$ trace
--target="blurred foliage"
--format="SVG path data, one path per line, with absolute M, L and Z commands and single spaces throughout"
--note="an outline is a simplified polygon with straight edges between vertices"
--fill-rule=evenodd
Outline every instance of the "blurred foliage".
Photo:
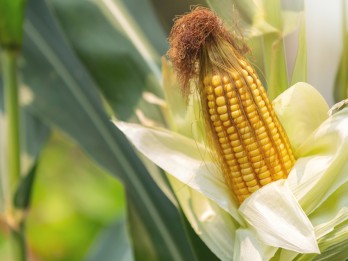
M 33 190 L 31 206 L 27 222 L 27 234 L 30 252 L 34 260 L 71 260 L 82 260 L 93 244 L 94 238 L 98 235 L 99 231 L 124 215 L 125 201 L 122 185 L 88 158 L 79 147 L 60 133 L 55 132 L 43 150 L 40 158 Z

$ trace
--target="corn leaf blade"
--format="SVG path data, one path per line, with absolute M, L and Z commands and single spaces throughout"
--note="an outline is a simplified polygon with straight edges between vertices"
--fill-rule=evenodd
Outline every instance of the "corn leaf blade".
M 149 49 L 156 49 L 149 43 L 143 46 L 137 46 L 130 40 L 121 24 L 112 15 L 103 4 L 105 1 L 90 1 L 78 0 L 76 1 L 52 1 L 52 7 L 61 26 L 77 56 L 79 57 L 97 85 L 102 92 L 106 100 L 117 117 L 123 120 L 134 120 L 134 113 L 137 108 L 148 111 L 152 118 L 159 121 L 162 120 L 157 107 L 149 105 L 145 106 L 142 97 L 143 92 L 146 91 L 154 93 L 158 96 L 162 95 L 160 88 L 160 65 L 160 54 L 154 51 L 149 51 L 145 57 L 141 54 Z M 140 28 L 132 29 L 135 22 L 127 22 L 131 15 L 124 14 L 120 19 L 121 21 L 126 20 L 127 29 L 132 30 L 137 37 Z M 157 45 L 160 50 L 164 49 L 163 45 L 164 37 L 160 35 L 154 35 L 158 41 Z M 122 14 L 128 10 L 124 7 L 123 9 L 117 9 L 122 4 L 113 5 L 114 1 L 107 1 L 117 10 Z M 144 43 L 144 37 L 140 36 L 132 41 Z
M 102 231 L 92 247 L 85 260 L 86 261 L 97 261 L 101 260 L 106 261 L 111 261 L 115 260 L 124 261 L 134 261 L 132 249 L 128 238 L 127 231 L 127 223 L 125 219 L 122 219 L 107 227 Z M 114 243 L 117 242 L 117 245 Z
M 300 24 L 298 40 L 298 47 L 294 68 L 292 74 L 291 85 L 292 85 L 298 82 L 307 82 L 307 46 L 305 24 L 305 19 L 303 13 L 302 16 Z
M 339 66 L 336 76 L 335 80 L 334 89 L 334 98 L 335 102 L 338 102 L 347 98 L 348 96 L 348 77 L 347 73 L 348 69 L 348 39 L 347 22 L 346 1 L 342 1 L 342 35 L 343 43 L 342 48 L 343 48 Z
M 50 10 L 43 1 L 36 0 L 30 2 L 25 30 L 24 60 L 28 61 L 22 68 L 24 76 L 24 81 L 31 89 L 35 97 L 34 102 L 27 108 L 50 125 L 57 126 L 72 137 L 90 156 L 124 183 L 128 192 L 128 199 L 142 215 L 149 237 L 152 241 L 161 242 L 159 245 L 153 244 L 157 259 L 162 260 L 183 260 L 187 257 L 194 259 L 192 252 L 181 225 L 180 217 L 177 211 L 153 182 L 143 165 L 136 156 L 123 136 L 110 122 L 101 104 L 96 86 L 91 77 L 86 71 L 62 37 L 52 17 Z

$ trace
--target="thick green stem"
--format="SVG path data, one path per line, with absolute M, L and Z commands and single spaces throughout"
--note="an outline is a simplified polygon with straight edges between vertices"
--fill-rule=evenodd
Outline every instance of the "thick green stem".
M 8 169 L 10 192 L 12 196 L 16 188 L 20 175 L 20 148 L 19 125 L 19 113 L 18 98 L 17 75 L 16 60 L 17 52 L 15 51 L 5 49 L 2 54 L 3 75 L 4 83 L 5 110 L 7 117 L 7 142 L 8 155 L 7 153 L 8 161 Z
M 22 223 L 18 226 L 20 226 L 17 231 L 13 229 L 11 232 L 11 241 L 13 256 L 13 260 L 18 261 L 26 261 L 26 246 L 24 234 L 24 223 Z
M 16 220 L 16 212 L 21 210 L 16 210 L 12 204 L 14 195 L 17 188 L 20 176 L 20 128 L 18 95 L 17 76 L 17 67 L 16 65 L 17 51 L 10 49 L 4 49 L 1 56 L 2 60 L 4 93 L 5 103 L 5 111 L 7 119 L 7 157 L 8 161 L 7 170 L 8 189 L 5 196 L 5 201 L 7 214 L 17 222 L 14 227 L 11 227 L 11 241 L 13 249 L 13 256 L 15 261 L 26 261 L 26 250 L 24 236 L 24 219 Z

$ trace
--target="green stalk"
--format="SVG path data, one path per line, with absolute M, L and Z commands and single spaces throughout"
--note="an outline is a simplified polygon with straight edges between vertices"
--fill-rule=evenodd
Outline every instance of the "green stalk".
M 11 236 L 13 256 L 14 259 L 12 260 L 19 261 L 26 261 L 26 246 L 24 234 L 24 223 L 21 223 L 19 226 L 18 230 L 11 229 Z
M 20 176 L 20 158 L 19 125 L 19 114 L 18 97 L 18 93 L 16 67 L 16 60 L 17 52 L 12 50 L 4 49 L 2 56 L 4 87 L 5 106 L 5 110 L 7 117 L 7 128 L 8 142 L 7 146 L 8 152 L 8 165 L 9 181 L 11 196 L 15 190 L 17 184 Z
M 12 204 L 12 198 L 14 195 L 20 179 L 20 144 L 19 111 L 18 95 L 17 76 L 17 67 L 16 65 L 17 51 L 10 48 L 3 50 L 1 58 L 2 58 L 3 77 L 4 85 L 5 109 L 7 120 L 7 139 L 8 175 L 9 189 L 8 191 L 9 195 L 5 195 L 6 198 L 5 203 L 7 204 L 6 209 L 9 216 L 18 222 L 15 227 L 11 227 L 11 241 L 13 249 L 14 259 L 16 261 L 26 261 L 26 250 L 24 236 L 24 219 L 17 220 L 16 217 L 18 213 Z
M 14 199 L 20 179 L 20 127 L 19 112 L 16 59 L 22 45 L 24 12 L 25 6 L 25 0 L 0 0 L 0 46 L 2 47 L 1 60 L 3 78 L 5 110 L 7 121 L 7 158 L 8 162 L 7 171 L 5 171 L 6 179 L 7 184 L 4 185 L 8 188 L 4 192 L 6 217 L 11 230 L 10 239 L 13 249 L 13 261 L 26 261 L 26 251 L 24 231 L 25 218 L 23 214 L 23 210 L 15 207 Z
M 338 71 L 336 75 L 334 93 L 334 98 L 335 102 L 338 102 L 347 98 L 348 78 L 348 36 L 347 27 L 346 6 L 346 1 L 344 0 L 342 2 L 342 35 L 343 41 L 342 54 Z

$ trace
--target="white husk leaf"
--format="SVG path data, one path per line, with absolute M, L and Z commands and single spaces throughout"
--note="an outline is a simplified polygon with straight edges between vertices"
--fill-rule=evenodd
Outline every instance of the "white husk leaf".
M 241 224 L 245 224 L 238 212 L 238 203 L 233 200 L 230 190 L 225 183 L 222 174 L 214 162 L 209 159 L 210 152 L 202 145 L 195 143 L 195 141 L 179 134 L 162 129 L 156 128 L 148 128 L 140 125 L 115 121 L 116 126 L 125 134 L 130 141 L 138 150 L 166 172 L 197 191 L 203 194 L 208 198 L 216 202 L 221 208 L 230 213 L 233 218 Z
M 295 198 L 284 180 L 278 180 L 263 187 L 252 194 L 240 207 L 240 212 L 257 235 L 264 244 L 287 249 L 302 253 L 318 253 L 319 251 L 313 227 L 308 218 Z

